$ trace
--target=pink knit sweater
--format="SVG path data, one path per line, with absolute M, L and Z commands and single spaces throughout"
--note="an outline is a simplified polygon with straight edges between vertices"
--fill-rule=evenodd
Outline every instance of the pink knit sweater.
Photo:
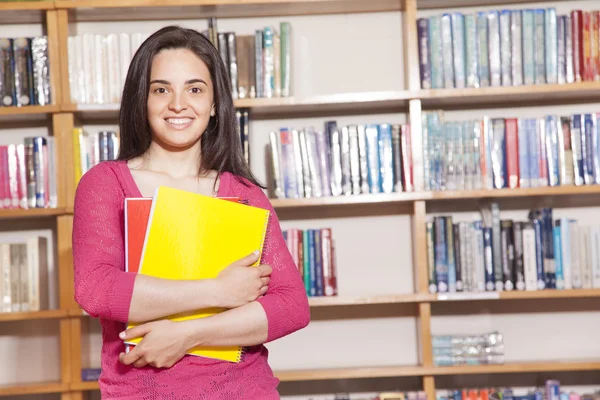
M 279 399 L 277 388 L 279 382 L 267 362 L 268 350 L 262 345 L 246 348 L 242 361 L 236 364 L 187 355 L 170 369 L 138 368 L 121 364 L 117 357 L 125 348 L 118 334 L 125 328 L 136 275 L 124 271 L 124 232 L 123 205 L 125 197 L 142 197 L 125 162 L 107 161 L 95 166 L 82 177 L 76 192 L 74 213 L 73 242 L 75 299 L 84 310 L 101 321 L 103 341 L 101 363 L 102 373 L 99 381 L 103 399 L 193 400 L 264 400 Z M 277 217 L 268 199 L 260 188 L 255 186 L 247 187 L 229 173 L 222 173 L 220 179 L 218 197 L 237 196 L 248 200 L 250 205 L 270 210 L 271 215 L 264 247 L 263 262 L 272 266 L 273 270 L 268 292 L 257 301 L 263 306 L 268 320 L 268 342 L 280 338 L 306 326 L 310 320 L 308 302 L 300 275 L 286 246 Z

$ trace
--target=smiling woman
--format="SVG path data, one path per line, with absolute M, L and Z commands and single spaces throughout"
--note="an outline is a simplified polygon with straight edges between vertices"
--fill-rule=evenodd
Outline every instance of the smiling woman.
M 91 315 L 99 318 L 103 329 L 102 372 L 99 380 L 102 398 L 243 399 L 278 399 L 278 382 L 269 366 L 264 344 L 295 332 L 309 324 L 308 301 L 302 280 L 283 238 L 277 215 L 245 161 L 236 127 L 235 112 L 225 66 L 213 45 L 197 31 L 168 26 L 150 36 L 141 46 L 132 60 L 125 83 L 120 112 L 120 152 L 118 160 L 104 162 L 92 168 L 80 179 L 75 198 L 73 233 L 73 247 L 76 301 Z M 210 196 L 243 198 L 249 205 L 268 209 L 270 214 L 260 267 L 248 268 L 258 258 L 254 253 L 226 267 L 216 279 L 195 281 L 166 280 L 124 272 L 123 202 L 126 197 L 151 197 L 158 186 L 167 186 Z M 199 346 L 233 346 L 244 346 L 244 354 L 239 364 L 185 355 L 189 349 Z M 221 307 L 229 310 L 210 317 L 182 322 L 160 320 L 166 316 L 210 307 Z M 142 337 L 142 342 L 125 354 L 123 339 Z M 126 322 L 138 323 L 135 328 L 124 331 Z

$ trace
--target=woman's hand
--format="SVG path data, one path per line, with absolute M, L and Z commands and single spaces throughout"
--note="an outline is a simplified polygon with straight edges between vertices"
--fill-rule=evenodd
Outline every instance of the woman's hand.
M 137 345 L 132 347 L 128 353 L 120 353 L 119 358 L 120 362 L 126 365 L 132 365 L 138 368 L 148 365 L 157 368 L 169 368 L 179 361 L 193 345 L 191 343 L 191 339 L 184 330 L 184 326 L 183 322 L 174 322 L 167 320 L 160 320 L 151 322 L 136 326 L 121 333 L 120 338 L 125 340 L 143 337 Z
M 224 308 L 235 308 L 253 301 L 266 293 L 270 280 L 269 276 L 273 268 L 266 264 L 255 267 L 250 267 L 258 258 L 258 253 L 253 253 L 227 266 L 217 277 L 216 280 L 220 289 L 219 294 L 220 302 Z

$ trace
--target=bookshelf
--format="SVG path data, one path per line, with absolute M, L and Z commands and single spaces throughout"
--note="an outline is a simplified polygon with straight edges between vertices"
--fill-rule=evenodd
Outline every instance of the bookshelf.
M 236 107 L 249 109 L 253 120 L 277 120 L 335 115 L 404 113 L 416 138 L 421 130 L 422 111 L 441 108 L 449 110 L 575 104 L 596 101 L 600 96 L 600 82 L 457 89 L 420 89 L 416 25 L 417 11 L 448 8 L 526 4 L 530 1 L 466 0 L 245 0 L 241 2 L 237 0 L 59 0 L 49 1 L 0 3 L 0 21 L 12 24 L 42 24 L 51 42 L 50 50 L 53 105 L 0 108 L 0 120 L 18 124 L 40 117 L 47 119 L 58 145 L 59 207 L 50 209 L 0 210 L 0 220 L 27 224 L 47 219 L 55 220 L 58 254 L 59 306 L 57 310 L 0 314 L 0 324 L 42 320 L 57 320 L 60 340 L 60 381 L 0 386 L 0 396 L 59 393 L 62 399 L 83 399 L 88 391 L 98 390 L 97 382 L 81 382 L 83 330 L 89 319 L 73 300 L 71 242 L 74 187 L 73 182 L 72 129 L 88 121 L 115 121 L 118 105 L 75 105 L 70 102 L 67 59 L 68 24 L 104 21 L 142 21 L 204 18 L 211 15 L 220 18 L 244 18 L 397 12 L 402 19 L 402 55 L 406 85 L 401 90 L 352 92 L 267 99 L 242 99 L 235 102 Z M 600 371 L 600 360 L 566 360 L 508 363 L 500 365 L 434 367 L 431 346 L 432 316 L 440 304 L 466 302 L 484 306 L 490 302 L 519 304 L 530 301 L 585 299 L 600 298 L 600 289 L 557 290 L 454 295 L 430 295 L 427 286 L 427 254 L 425 224 L 430 206 L 452 207 L 453 202 L 492 199 L 528 201 L 543 199 L 570 201 L 585 195 L 596 201 L 600 198 L 600 186 L 563 186 L 538 188 L 435 192 L 423 191 L 402 193 L 299 199 L 273 199 L 272 204 L 282 215 L 291 212 L 311 218 L 313 213 L 328 213 L 339 208 L 368 211 L 387 205 L 402 205 L 402 214 L 411 219 L 413 241 L 412 262 L 415 280 L 414 293 L 310 298 L 312 310 L 365 307 L 372 309 L 406 306 L 412 307 L 418 333 L 419 361 L 414 365 L 333 368 L 295 369 L 275 371 L 282 382 L 296 382 L 403 377 L 419 377 L 430 400 L 435 399 L 436 377 L 455 375 L 529 373 L 571 371 Z M 422 171 L 415 169 L 414 180 L 422 179 Z M 413 149 L 420 149 L 422 145 L 417 138 L 413 143 Z

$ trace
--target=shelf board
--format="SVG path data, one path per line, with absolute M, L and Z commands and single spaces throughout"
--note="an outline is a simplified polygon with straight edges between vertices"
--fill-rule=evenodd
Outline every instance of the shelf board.
M 0 385 L 0 396 L 14 396 L 21 395 L 36 394 L 59 393 L 67 391 L 69 389 L 68 384 L 59 382 L 46 382 L 42 383 L 30 383 L 26 384 L 4 385 Z
M 596 360 L 580 361 L 540 361 L 532 362 L 510 363 L 495 365 L 472 365 L 458 366 L 440 367 L 424 368 L 432 375 L 455 375 L 478 374 L 518 373 L 556 372 L 571 371 L 585 371 L 600 370 L 600 361 Z
M 0 322 L 11 321 L 25 321 L 29 320 L 50 319 L 55 319 L 68 317 L 68 313 L 67 310 L 44 310 L 42 311 L 20 312 L 8 312 L 0 313 Z
M 433 295 L 433 302 L 471 301 L 502 300 L 517 300 L 540 299 L 567 299 L 600 297 L 600 289 L 569 289 L 565 290 L 549 289 L 536 291 L 509 291 L 497 292 L 493 291 L 487 292 L 468 292 L 440 293 Z
M 449 191 L 427 192 L 422 192 L 422 199 L 428 201 L 456 200 L 469 199 L 494 198 L 510 198 L 529 197 L 552 196 L 562 196 L 592 194 L 600 194 L 600 185 L 585 185 L 581 186 L 569 185 L 564 186 L 529 188 L 480 190 L 462 191 Z
M 362 113 L 375 112 L 381 113 L 390 112 L 399 112 L 407 109 L 408 102 L 411 98 L 411 91 L 383 91 L 381 92 L 370 92 L 344 93 L 328 95 L 321 95 L 305 97 L 259 98 L 238 99 L 233 102 L 237 108 L 250 108 L 252 119 L 263 119 L 271 117 L 280 117 L 309 115 L 313 116 L 339 114 L 351 112 L 358 112 Z
M 420 302 L 431 301 L 435 299 L 435 295 L 425 294 L 401 294 L 399 295 L 384 295 L 349 297 L 329 296 L 331 297 L 309 297 L 309 302 L 311 307 L 344 306 L 365 305 L 388 304 L 419 303 Z
M 49 217 L 61 215 L 65 213 L 64 208 L 44 208 L 22 209 L 16 208 L 18 209 L 0 209 L 0 219 L 21 219 L 28 218 Z
M 346 205 L 379 205 L 385 203 L 411 203 L 411 202 L 424 199 L 424 193 L 412 192 L 405 192 L 401 193 L 381 194 L 365 194 L 346 196 L 336 196 L 294 199 L 269 199 L 274 208 L 279 209 L 314 207 L 339 206 Z
M 44 119 L 54 113 L 58 112 L 61 108 L 57 105 L 50 105 L 44 106 L 34 105 L 32 106 L 27 106 L 17 107 L 13 106 L 9 107 L 0 107 L 0 120 L 5 121 L 18 121 L 31 120 L 33 116 L 38 119 Z M 1 10 L 0 15 L 2 15 Z
M 73 9 L 75 21 L 136 20 L 163 19 L 191 19 L 211 17 L 227 18 L 280 16 L 337 14 L 342 13 L 358 13 L 392 11 L 400 11 L 403 2 L 396 0 L 373 0 L 366 2 L 362 0 L 215 0 L 59 0 L 54 2 L 57 8 Z
M 415 376 L 422 376 L 423 369 L 419 366 L 386 366 L 384 367 L 365 367 L 343 368 L 304 370 L 275 371 L 275 376 L 279 378 L 281 382 L 298 381 L 330 380 L 341 379 L 375 378 L 388 377 Z
M 70 387 L 70 391 L 86 391 L 99 390 L 99 385 L 97 381 L 86 381 L 84 382 L 74 382 L 69 385 Z
M 490 106 L 501 105 L 519 106 L 549 104 L 562 104 L 588 101 L 597 102 L 600 97 L 600 82 L 580 82 L 569 84 L 551 84 L 493 87 L 454 89 L 435 89 L 421 90 L 415 95 L 422 100 L 423 109 L 442 108 L 449 109 L 470 106 L 478 108 L 489 108 Z
M 0 23 L 5 24 L 18 24 L 41 23 L 45 22 L 45 17 L 46 11 L 54 9 L 54 1 L 11 1 L 9 2 L 0 2 Z

